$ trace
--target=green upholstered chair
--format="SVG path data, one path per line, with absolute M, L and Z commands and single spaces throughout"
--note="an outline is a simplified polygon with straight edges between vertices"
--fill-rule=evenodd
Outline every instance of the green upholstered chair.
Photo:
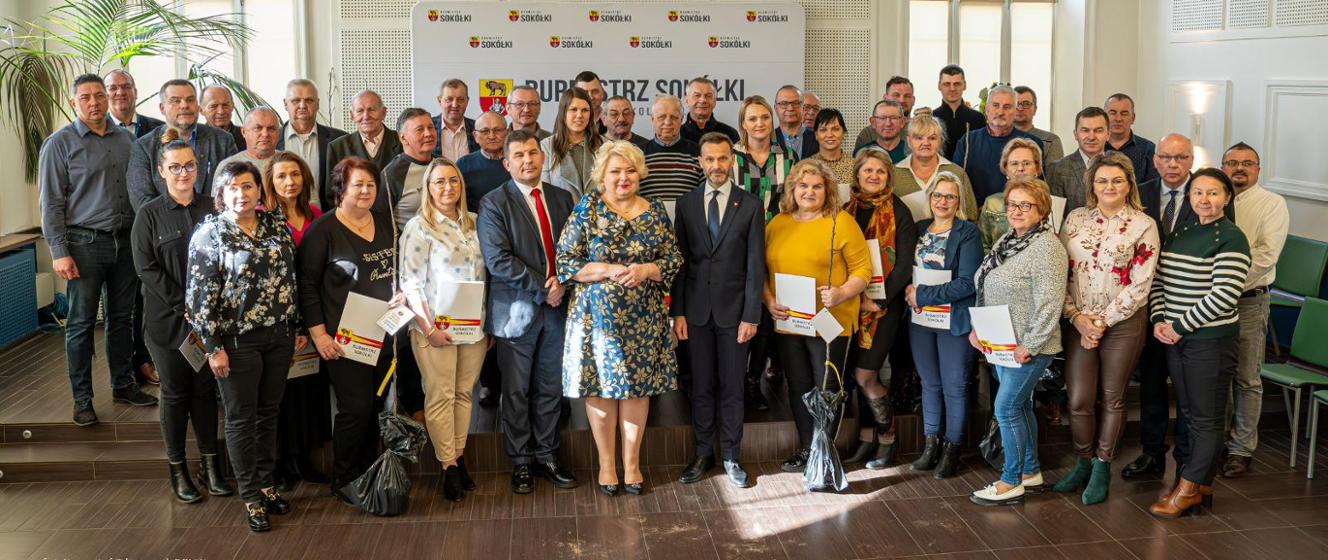
M 1264 363 L 1260 377 L 1265 381 L 1282 387 L 1287 409 L 1290 413 L 1291 431 L 1290 466 L 1294 468 L 1296 459 L 1302 390 L 1328 386 L 1328 376 L 1308 368 L 1312 366 L 1328 372 L 1328 344 L 1325 335 L 1328 331 L 1328 301 L 1307 296 L 1303 301 L 1291 343 L 1291 360 L 1284 364 Z
M 1306 297 L 1316 296 L 1320 293 L 1321 283 L 1325 269 L 1328 265 L 1328 243 L 1292 235 L 1287 238 L 1277 263 L 1275 279 L 1270 289 L 1270 305 L 1277 307 L 1300 308 Z M 1272 323 L 1270 313 L 1269 332 L 1272 337 L 1274 354 L 1280 358 L 1281 350 L 1278 346 L 1276 332 Z

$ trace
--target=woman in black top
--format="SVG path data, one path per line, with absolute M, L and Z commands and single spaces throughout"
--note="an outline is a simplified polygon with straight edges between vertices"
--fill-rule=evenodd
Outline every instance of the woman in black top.
M 875 150 L 864 150 L 855 158 L 853 176 L 847 179 L 851 186 L 851 196 L 845 207 L 863 230 L 866 239 L 877 239 L 882 267 L 884 299 L 870 298 L 871 286 L 862 295 L 858 335 L 850 349 L 850 363 L 856 368 L 854 376 L 859 388 L 859 419 L 861 444 L 846 463 L 863 462 L 868 469 L 883 469 L 894 464 L 895 431 L 886 388 L 879 382 L 878 373 L 889 355 L 891 359 L 892 385 L 905 376 L 912 364 L 901 363 L 899 356 L 908 356 L 907 352 L 890 352 L 897 343 L 906 314 L 903 290 L 910 282 L 917 235 L 915 222 L 906 204 L 892 192 L 894 166 L 887 153 Z M 870 419 L 863 412 L 870 411 Z M 901 348 L 909 347 L 906 341 Z
M 205 367 L 194 368 L 178 349 L 191 331 L 185 319 L 185 286 L 187 282 L 189 240 L 195 226 L 214 209 L 213 200 L 195 196 L 194 185 L 198 163 L 190 143 L 179 139 L 177 130 L 169 129 L 162 136 L 158 156 L 158 171 L 167 186 L 167 193 L 144 204 L 136 215 L 131 234 L 132 251 L 144 298 L 145 340 L 160 377 L 160 424 L 166 447 L 174 496 L 184 503 L 194 503 L 204 498 L 191 479 L 186 462 L 186 436 L 188 424 L 192 421 L 198 450 L 202 458 L 200 469 L 202 483 L 212 496 L 230 496 L 234 491 L 224 477 L 217 451 L 217 401 L 211 371 Z
M 248 525 L 254 532 L 271 529 L 268 513 L 285 514 L 291 507 L 274 488 L 273 471 L 275 463 L 276 429 L 280 403 L 295 346 L 303 345 L 305 337 L 296 335 L 299 318 L 296 295 L 295 252 L 290 232 L 279 214 L 256 210 L 261 200 L 258 169 L 250 162 L 230 162 L 218 169 L 213 188 L 218 214 L 208 216 L 196 229 L 190 242 L 186 299 L 188 318 L 207 355 L 208 365 L 218 381 L 225 411 L 226 446 L 246 506 Z
M 385 301 L 392 300 L 395 290 L 395 235 L 393 219 L 376 217 L 371 211 L 377 193 L 379 170 L 368 160 L 352 157 L 343 160 L 332 170 L 331 193 L 337 208 L 316 219 L 305 234 L 299 249 L 300 269 L 300 304 L 306 326 L 325 364 L 337 402 L 332 438 L 334 455 L 332 485 L 333 495 L 349 503 L 341 488 L 365 472 L 376 458 L 378 439 L 376 412 L 382 408 L 383 399 L 374 394 L 391 363 L 391 351 L 380 351 L 377 365 L 371 366 L 345 358 L 343 349 L 330 333 L 337 330 L 350 292 Z M 390 334 L 382 342 L 382 349 L 394 348 Z

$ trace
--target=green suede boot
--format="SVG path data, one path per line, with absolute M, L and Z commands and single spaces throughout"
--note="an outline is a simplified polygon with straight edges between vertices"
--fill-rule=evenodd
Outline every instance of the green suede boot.
M 1057 492 L 1066 493 L 1078 491 L 1086 486 L 1093 468 L 1092 459 L 1080 457 L 1077 461 L 1075 467 L 1065 476 L 1054 485 L 1053 490 Z
M 1112 476 L 1110 463 L 1102 461 L 1099 459 L 1092 460 L 1092 472 L 1085 489 L 1081 497 L 1083 505 L 1093 505 L 1103 502 L 1106 498 L 1108 494 L 1110 481 Z

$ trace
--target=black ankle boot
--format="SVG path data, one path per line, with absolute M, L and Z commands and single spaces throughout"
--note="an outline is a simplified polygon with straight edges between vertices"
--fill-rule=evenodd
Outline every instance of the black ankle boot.
M 457 465 L 462 489 L 468 492 L 472 492 L 476 490 L 477 486 L 475 482 L 468 473 L 465 463 L 464 456 L 457 456 Z
M 888 468 L 894 465 L 895 461 L 895 452 L 896 442 L 882 443 L 878 445 L 877 451 L 874 457 L 865 464 L 866 468 L 873 470 L 880 470 Z
M 940 460 L 933 473 L 933 477 L 938 480 L 954 476 L 958 467 L 958 459 L 960 452 L 960 444 L 956 442 L 945 441 L 941 453 Z
M 218 454 L 204 455 L 200 462 L 200 470 L 199 477 L 203 487 L 207 489 L 208 493 L 212 496 L 230 496 L 235 492 L 225 477 L 224 470 Z
M 941 450 L 941 445 L 938 436 L 934 435 L 928 435 L 925 439 L 924 448 L 921 455 L 911 464 L 911 470 L 916 471 L 929 471 L 935 468 L 940 458 Z
M 194 484 L 191 478 L 187 467 L 187 463 L 183 462 L 179 463 L 169 463 L 172 490 L 176 499 L 184 503 L 195 503 L 202 499 L 202 495 Z
M 859 441 L 853 453 L 848 457 L 843 460 L 843 464 L 850 465 L 864 463 L 873 458 L 878 448 L 878 442 L 874 441 Z
M 441 485 L 442 495 L 448 500 L 455 502 L 459 502 L 463 500 L 465 495 L 460 478 L 459 469 L 456 465 L 444 468 L 444 476 Z

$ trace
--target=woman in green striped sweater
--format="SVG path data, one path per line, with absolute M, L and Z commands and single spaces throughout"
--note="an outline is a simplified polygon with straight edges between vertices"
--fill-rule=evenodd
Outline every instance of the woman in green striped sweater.
M 1187 187 L 1187 197 L 1199 220 L 1173 230 L 1164 243 L 1156 277 L 1150 292 L 1150 317 L 1155 338 L 1167 345 L 1167 364 L 1175 386 L 1179 407 L 1189 419 L 1190 456 L 1178 458 L 1177 485 L 1149 509 L 1153 515 L 1170 519 L 1211 505 L 1212 485 L 1222 445 L 1228 391 L 1236 369 L 1239 330 L 1237 305 L 1250 264 L 1248 240 L 1232 221 L 1224 218 L 1224 211 L 1235 195 L 1233 183 L 1222 171 L 1206 167 L 1193 174 Z

